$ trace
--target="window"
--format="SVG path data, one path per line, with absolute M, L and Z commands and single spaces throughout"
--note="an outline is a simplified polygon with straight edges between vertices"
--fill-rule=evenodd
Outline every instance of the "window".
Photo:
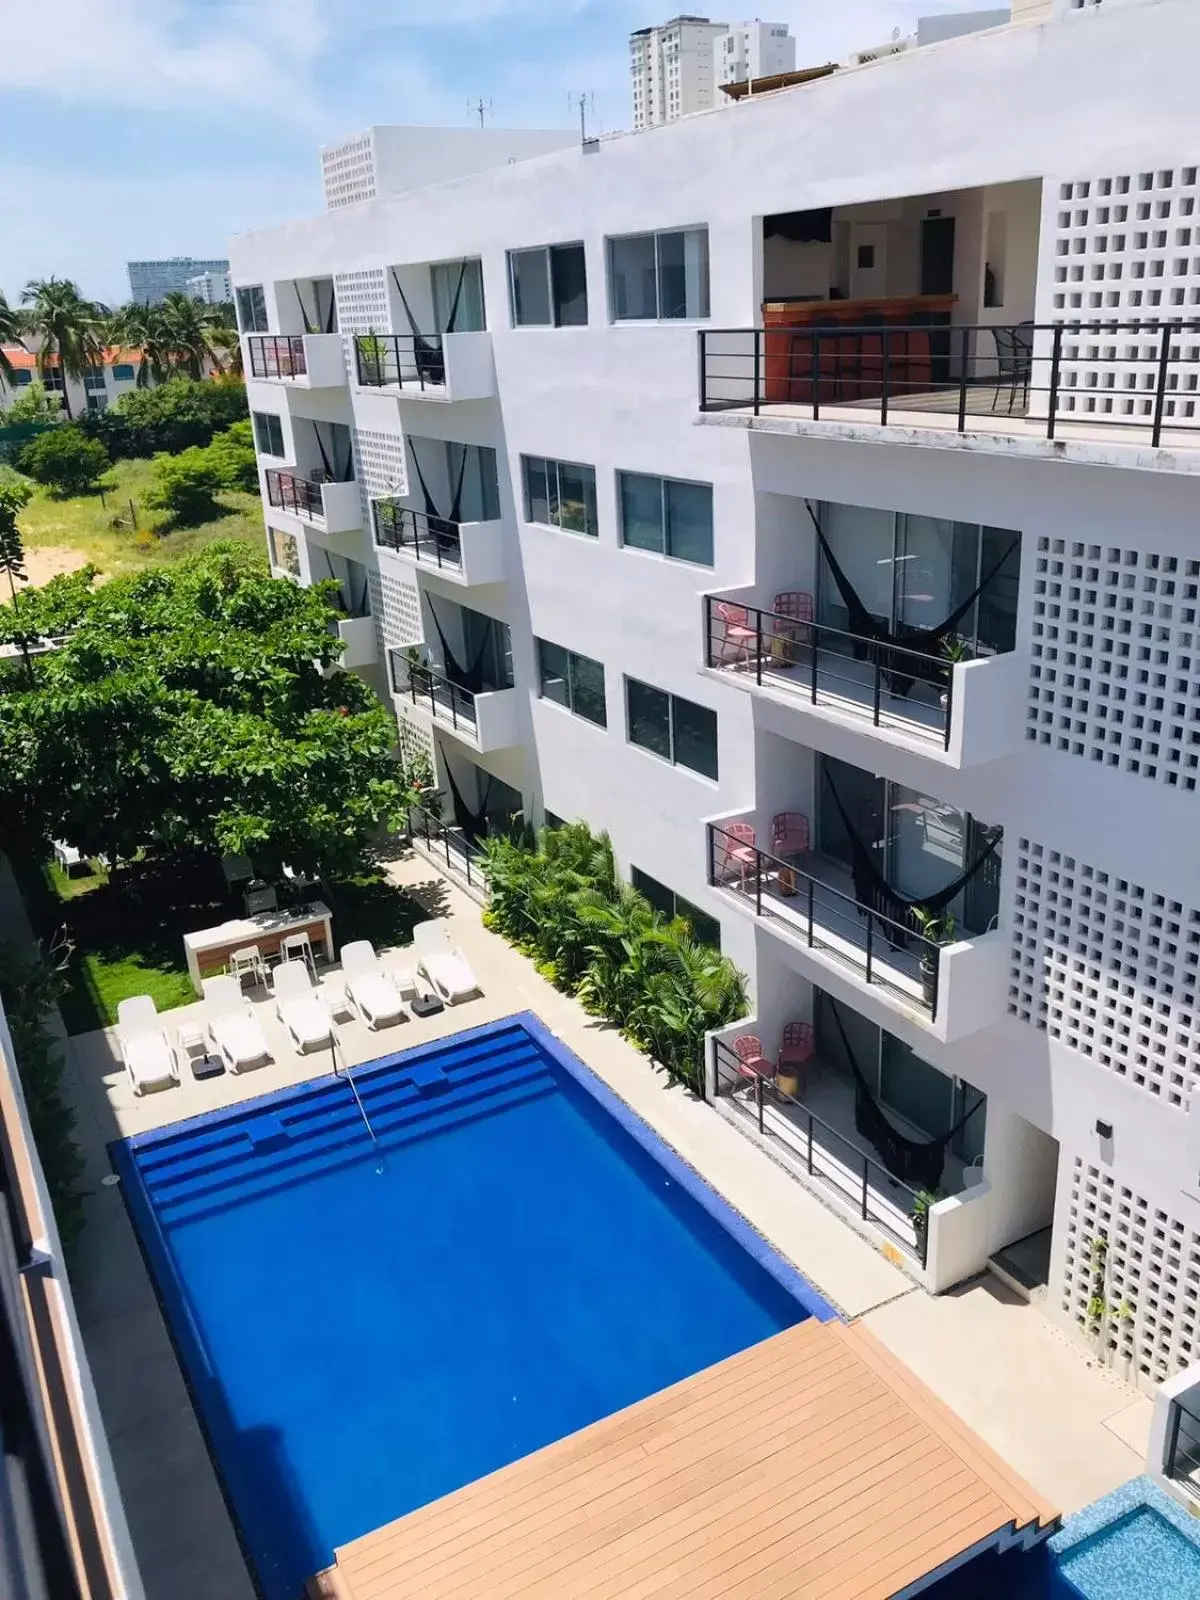
M 264 291 L 260 285 L 236 289 L 236 305 L 239 328 L 246 333 L 264 333 L 268 331 L 268 321 Z
M 268 538 L 271 567 L 299 578 L 301 571 L 297 537 L 289 532 L 268 526 Z
M 16 387 L 22 387 L 29 386 L 33 380 L 33 373 L 27 369 L 18 369 L 15 374 L 14 379 Z
M 486 326 L 481 263 L 477 258 L 459 261 L 440 263 L 431 266 L 431 277 L 436 331 L 440 333 L 483 331 Z
M 581 464 L 522 456 L 526 517 L 529 521 L 598 537 L 598 524 L 594 467 Z
M 280 459 L 284 459 L 284 449 L 282 425 L 280 416 L 272 413 L 263 413 L 255 411 L 252 415 L 254 435 L 257 449 L 261 455 L 271 456 Z
M 619 471 L 618 478 L 622 541 L 625 545 L 700 565 L 713 566 L 712 485 L 688 482 Z
M 631 678 L 626 678 L 627 726 L 629 742 L 714 780 L 718 778 L 717 715 L 709 709 Z
M 44 388 L 49 392 L 63 392 L 65 387 L 61 368 L 57 366 L 48 366 L 40 375 Z
M 108 405 L 108 396 L 102 393 L 88 392 L 86 396 L 86 406 L 88 411 L 101 411 L 106 409 Z
M 632 886 L 657 910 L 670 919 L 681 918 L 690 924 L 693 938 L 698 942 L 721 950 L 721 930 L 719 921 L 635 866 L 630 869 Z
M 605 687 L 603 664 L 545 641 L 537 640 L 540 694 L 580 716 L 602 727 L 607 727 Z
M 104 371 L 102 367 L 91 366 L 84 369 L 83 375 L 85 391 L 92 394 L 104 393 L 106 389 L 106 383 Z
M 585 257 L 583 244 L 569 244 L 512 251 L 508 253 L 512 319 L 514 327 L 586 325 L 588 318 Z
M 609 239 L 609 268 L 613 319 L 620 320 L 700 319 L 709 316 L 708 235 L 706 227 Z
M 111 370 L 114 381 L 121 382 L 136 381 L 136 367 L 130 363 L 116 363 Z

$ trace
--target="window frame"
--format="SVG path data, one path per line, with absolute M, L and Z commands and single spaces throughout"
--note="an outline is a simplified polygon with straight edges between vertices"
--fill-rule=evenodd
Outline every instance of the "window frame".
M 275 460 L 286 460 L 285 447 L 282 425 L 282 418 L 279 413 L 253 410 L 251 414 L 252 426 L 257 454 Z M 271 423 L 278 429 L 279 449 L 277 454 L 274 449 L 264 448 L 260 438 L 259 419 L 267 421 L 269 433 Z M 273 436 L 269 441 L 273 446 L 274 440 Z
M 506 257 L 509 297 L 510 325 L 515 330 L 539 328 L 584 327 L 590 323 L 590 301 L 588 293 L 586 248 L 583 240 L 577 239 L 542 245 L 514 247 L 507 250 Z M 520 255 L 530 255 L 536 252 L 543 256 L 550 320 L 546 322 L 523 321 L 518 315 L 517 288 L 513 259 Z M 583 258 L 584 276 L 584 316 L 581 322 L 562 322 L 556 297 L 552 259 L 554 251 L 578 250 Z
M 538 676 L 538 695 L 593 726 L 607 730 L 607 683 L 604 663 L 535 635 Z M 579 709 L 576 700 L 576 664 L 581 662 L 596 669 L 600 672 L 603 719 L 598 719 Z M 566 691 L 566 700 L 561 700 L 546 692 L 547 673 L 544 656 L 546 650 L 559 651 L 566 659 L 566 674 L 549 674 L 561 677 Z
M 112 368 L 113 382 L 135 382 L 137 369 L 135 363 L 115 363 Z
M 636 550 L 642 554 L 701 568 L 711 569 L 715 567 L 715 518 L 713 514 L 713 484 L 704 481 L 680 479 L 653 473 L 618 468 L 616 476 L 616 495 L 620 544 L 622 549 Z M 669 548 L 670 539 L 669 488 L 673 484 L 683 488 L 708 490 L 709 516 L 709 552 L 707 560 L 697 560 L 687 555 L 679 554 Z M 662 536 L 661 548 L 652 548 L 645 545 L 628 542 L 626 538 L 624 484 L 625 478 L 638 478 L 657 481 L 660 487 L 660 524 Z
M 592 539 L 599 539 L 599 525 L 596 470 L 593 465 L 581 462 L 523 454 L 520 456 L 525 520 L 533 525 Z M 585 493 L 584 504 L 585 523 L 590 518 L 592 525 L 579 528 L 568 526 L 561 520 L 562 494 L 562 471 L 564 467 L 590 475 L 591 489 L 590 506 Z M 534 517 L 529 474 L 530 464 L 539 464 L 544 469 L 546 489 L 547 521 Z M 551 500 L 550 481 L 550 468 L 554 469 L 554 501 Z M 551 516 L 552 505 L 557 505 L 560 519 L 555 521 Z
M 711 320 L 711 283 L 708 223 L 686 225 L 605 236 L 605 252 L 609 321 L 614 324 L 642 324 L 666 322 L 672 324 L 694 324 Z M 683 235 L 702 234 L 704 242 L 703 256 L 702 309 L 694 313 L 685 312 L 679 316 L 665 314 L 663 308 L 663 271 L 661 239 Z M 617 310 L 616 279 L 614 260 L 614 245 L 643 240 L 653 240 L 655 292 L 655 315 L 651 317 L 623 314 Z
M 719 783 L 719 720 L 714 709 L 625 674 L 626 739 L 629 744 L 675 767 L 680 767 L 710 782 Z M 677 702 L 710 716 L 713 723 L 713 771 L 709 772 L 679 759 L 676 731 L 676 706 Z M 635 739 L 630 711 L 630 688 L 636 687 L 664 697 L 667 702 L 667 737 L 668 749 L 667 754 Z
M 696 942 L 720 952 L 722 947 L 722 933 L 720 920 L 636 865 L 630 864 L 630 882 L 635 891 L 642 895 L 654 909 L 674 920 L 681 918 L 691 924 L 692 934 Z M 698 930 L 698 924 L 709 926 L 715 931 L 715 937 L 707 938 Z M 671 912 L 666 912 L 661 903 L 670 900 Z M 648 892 L 645 885 L 650 885 L 654 893 Z
M 265 287 L 261 283 L 234 287 L 235 311 L 239 332 L 245 334 L 260 334 L 269 332 L 269 317 L 265 297 Z M 256 294 L 261 298 L 261 326 L 259 325 L 260 317 L 260 306 L 255 304 L 253 319 L 243 322 L 243 295 L 250 296 Z

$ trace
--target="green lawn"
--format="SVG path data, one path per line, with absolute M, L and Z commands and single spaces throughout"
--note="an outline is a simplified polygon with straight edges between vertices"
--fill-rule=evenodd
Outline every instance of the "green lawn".
M 69 876 L 52 864 L 13 862 L 34 929 L 45 943 L 61 928 L 75 946 L 66 972 L 67 990 L 59 1006 L 68 1032 L 72 1035 L 115 1024 L 119 1001 L 134 995 L 150 994 L 161 1012 L 196 999 L 186 968 L 182 941 L 185 933 L 214 925 L 243 912 L 240 896 L 230 894 L 214 861 L 172 858 L 135 862 L 122 867 L 115 883 L 94 864 Z M 413 924 L 426 914 L 378 872 L 369 871 L 327 887 L 337 945 L 364 938 L 382 948 L 411 942 Z
M 107 575 L 117 575 L 170 564 L 219 539 L 235 539 L 265 550 L 261 500 L 257 494 L 225 490 L 219 500 L 227 509 L 221 517 L 193 528 L 170 530 L 165 513 L 148 511 L 143 504 L 152 479 L 152 462 L 141 459 L 117 462 L 112 469 L 114 488 L 96 494 L 57 499 L 41 488 L 17 519 L 29 561 L 31 580 L 39 584 L 53 574 L 39 571 L 38 551 L 48 563 L 62 552 L 76 551 Z M 129 526 L 131 500 L 137 523 L 136 531 Z

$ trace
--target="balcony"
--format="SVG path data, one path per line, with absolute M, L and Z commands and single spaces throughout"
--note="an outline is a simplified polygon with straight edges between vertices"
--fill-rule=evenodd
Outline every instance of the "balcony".
M 1022 743 L 1021 719 L 1026 668 L 1023 659 L 1011 653 L 981 655 L 971 660 L 898 647 L 730 597 L 705 596 L 705 666 L 724 680 L 808 716 L 843 726 L 853 725 L 906 748 L 927 755 L 957 770 L 1011 755 Z M 955 654 L 967 650 L 962 641 L 954 640 Z
M 378 659 L 378 641 L 374 622 L 371 615 L 354 617 L 344 616 L 331 619 L 329 631 L 341 639 L 344 647 L 341 662 L 342 667 L 348 670 L 362 669 L 374 665 Z
M 1200 470 L 1200 321 L 1087 321 L 1047 324 L 982 325 L 874 324 L 711 330 L 700 331 L 700 412 L 751 429 L 846 438 L 877 438 L 938 448 L 979 447 L 1026 455 L 1112 459 L 1118 464 L 1155 464 L 1180 473 Z
M 435 726 L 450 732 L 472 748 L 484 753 L 513 747 L 518 743 L 515 688 L 507 688 L 474 692 L 454 684 L 438 667 L 409 660 L 402 651 L 391 650 L 388 659 L 392 694 L 405 699 Z
M 827 972 L 866 986 L 889 1010 L 926 1027 L 944 1043 L 965 1037 L 999 1021 L 1004 1003 L 1008 943 L 999 930 L 944 945 L 922 933 L 914 915 L 901 922 L 856 899 L 850 874 L 826 861 L 808 858 L 808 871 L 752 845 L 734 829 L 708 824 L 708 881 L 723 901 L 761 921 L 805 958 L 800 967 L 816 982 Z
M 342 337 L 338 334 L 307 334 L 303 335 L 245 335 L 245 370 L 248 378 L 285 384 L 289 387 L 303 389 L 339 388 L 345 386 L 347 379 Z
M 422 571 L 431 571 L 448 581 L 463 586 L 497 583 L 505 579 L 504 523 L 500 520 L 458 522 L 429 515 L 391 499 L 382 499 L 371 502 L 374 538 L 377 548 L 390 550 L 404 562 Z
M 356 384 L 361 388 L 407 398 L 440 402 L 488 398 L 496 393 L 495 371 L 490 333 L 483 331 L 454 333 L 393 335 L 357 335 L 354 341 L 354 364 Z
M 361 527 L 363 515 L 356 481 L 333 482 L 308 477 L 293 469 L 267 469 L 266 476 L 268 502 L 271 507 L 291 514 L 328 533 L 351 532 Z

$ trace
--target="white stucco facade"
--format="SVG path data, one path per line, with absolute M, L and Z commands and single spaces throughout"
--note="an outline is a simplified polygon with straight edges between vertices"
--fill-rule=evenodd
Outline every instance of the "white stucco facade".
M 293 287 L 332 282 L 346 355 L 345 382 L 249 381 L 252 411 L 278 416 L 283 455 L 266 465 L 312 468 L 345 436 L 362 507 L 354 528 L 269 507 L 268 525 L 294 540 L 286 569 L 300 579 L 365 574 L 379 651 L 363 669 L 388 696 L 390 654 L 424 644 L 438 665 L 479 652 L 492 675 L 474 715 L 452 717 L 435 695 L 394 697 L 404 742 L 422 744 L 476 804 L 489 780 L 519 795 L 526 817 L 579 817 L 610 832 L 619 860 L 720 921 L 722 948 L 750 977 L 755 1032 L 773 1054 L 785 1022 L 815 1017 L 816 990 L 960 1087 L 988 1097 L 982 1150 L 961 1154 L 923 1281 L 943 1288 L 1016 1239 L 1053 1227 L 1045 1312 L 1093 1338 L 1097 1238 L 1112 1356 L 1148 1385 L 1193 1362 L 1200 1292 L 1200 857 L 1193 847 L 1200 759 L 1200 657 L 1195 656 L 1200 429 L 1191 437 L 1198 337 L 1171 356 L 1171 448 L 1141 436 L 1140 391 L 1104 376 L 1146 358 L 1065 344 L 1059 380 L 1094 428 L 1047 441 L 1032 398 L 1025 433 L 1006 418 L 912 428 L 785 416 L 699 411 L 698 336 L 755 328 L 772 296 L 820 297 L 848 261 L 853 298 L 915 294 L 925 252 L 953 220 L 951 330 L 1056 323 L 1098 308 L 1120 319 L 1200 316 L 1200 194 L 1192 64 L 1200 51 L 1200 17 L 1190 0 L 1150 0 L 1062 15 L 1027 5 L 1015 26 L 948 41 L 645 133 L 564 150 L 237 239 L 231 249 L 234 286 L 263 286 L 271 332 L 298 335 Z M 1008 642 L 949 672 L 944 740 L 888 702 L 886 716 L 713 659 L 704 596 L 768 608 L 780 590 L 809 591 L 823 619 L 833 599 L 806 505 L 1020 537 Z M 820 775 L 830 760 L 887 784 L 898 810 L 934 817 L 974 818 L 1003 831 L 995 906 L 942 951 L 936 1009 L 878 975 L 896 954 L 880 946 L 872 980 L 829 939 L 806 937 L 801 895 L 763 916 L 733 875 L 713 872 L 708 822 L 747 821 L 766 850 L 779 812 L 821 817 Z M 619 473 L 711 487 L 711 558 L 684 559 L 631 540 Z M 459 545 L 375 542 L 373 502 L 446 517 L 455 488 L 490 462 L 496 483 L 457 515 Z M 544 694 L 537 640 L 601 666 L 607 726 Z M 626 679 L 676 697 L 665 755 L 629 741 Z M 625 240 L 657 234 L 643 259 L 662 319 L 628 316 Z M 678 731 L 699 708 L 716 715 L 716 777 L 679 760 Z M 481 328 L 448 324 L 436 279 L 457 283 L 479 262 Z M 524 457 L 557 470 L 559 515 L 530 520 Z M 394 339 L 398 381 L 365 383 L 354 334 Z M 549 312 L 530 326 L 530 278 L 511 285 L 545 248 Z M 411 356 L 414 326 L 442 344 L 443 367 Z M 586 311 L 579 312 L 577 248 L 586 268 Z M 507 626 L 506 645 L 484 636 L 487 617 Z M 562 488 L 582 463 L 593 490 Z M 785 220 L 831 210 L 830 226 Z M 562 527 L 568 501 L 585 528 Z

